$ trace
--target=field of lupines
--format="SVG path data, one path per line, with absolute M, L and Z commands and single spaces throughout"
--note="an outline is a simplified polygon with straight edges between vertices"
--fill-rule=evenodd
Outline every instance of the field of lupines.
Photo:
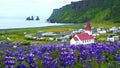
M 71 46 L 66 43 L 57 43 L 49 45 L 34 46 L 24 47 L 13 48 L 11 45 L 4 44 L 0 44 L 0 68 L 120 68 L 120 43 L 114 43 L 109 42 L 105 43 L 96 43 L 88 45 L 76 45 L 78 46 L 71 45 Z

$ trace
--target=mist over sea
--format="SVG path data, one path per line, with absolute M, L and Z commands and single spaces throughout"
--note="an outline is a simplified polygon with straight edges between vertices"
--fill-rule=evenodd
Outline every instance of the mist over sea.
M 47 20 L 43 19 L 38 20 L 40 21 L 33 20 L 35 21 L 26 21 L 26 19 L 22 18 L 0 18 L 0 29 L 11 29 L 20 28 L 24 28 L 37 27 L 41 27 L 50 26 L 54 26 L 64 25 L 66 24 L 53 23 L 49 23 L 45 21 Z

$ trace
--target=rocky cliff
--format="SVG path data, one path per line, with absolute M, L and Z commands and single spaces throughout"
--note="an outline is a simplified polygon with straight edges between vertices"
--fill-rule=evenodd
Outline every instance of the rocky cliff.
M 81 23 L 89 21 L 89 20 L 93 22 L 115 22 L 119 23 L 120 21 L 120 12 L 119 14 L 120 8 L 120 0 L 83 0 L 81 1 L 75 2 L 71 2 L 71 4 L 67 5 L 64 6 L 58 9 L 54 9 L 52 14 L 51 15 L 48 19 L 47 21 L 51 22 L 52 23 L 56 22 L 67 23 Z

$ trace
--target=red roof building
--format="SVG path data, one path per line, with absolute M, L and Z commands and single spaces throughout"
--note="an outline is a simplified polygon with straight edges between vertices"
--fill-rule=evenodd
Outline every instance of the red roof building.
M 94 37 L 92 35 L 92 31 L 91 27 L 90 22 L 88 22 L 85 29 L 85 32 L 80 34 L 76 34 L 71 40 L 70 42 L 71 46 L 72 44 L 76 45 L 83 44 L 89 44 L 94 43 Z
M 94 39 L 94 37 L 93 36 L 88 34 L 89 33 L 84 33 L 80 34 L 77 34 L 78 38 L 81 40 L 85 40 Z

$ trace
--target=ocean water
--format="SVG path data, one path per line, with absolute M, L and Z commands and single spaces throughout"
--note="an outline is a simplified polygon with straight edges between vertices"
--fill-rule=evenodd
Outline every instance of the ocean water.
M 40 27 L 51 26 L 55 26 L 64 25 L 66 24 L 54 23 L 49 23 L 44 20 L 36 21 L 27 21 L 23 19 L 0 19 L 0 29 L 10 29 L 21 28 L 25 28 L 36 27 Z

